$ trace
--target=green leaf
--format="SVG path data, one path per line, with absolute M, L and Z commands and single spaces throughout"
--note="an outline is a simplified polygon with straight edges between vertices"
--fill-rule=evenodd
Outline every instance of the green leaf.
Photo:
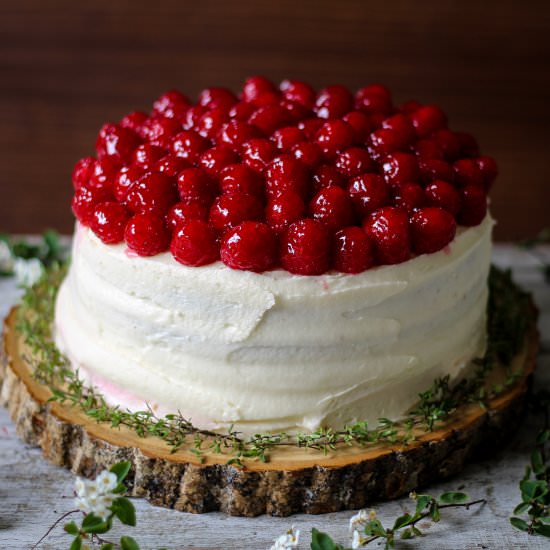
M 435 522 L 439 522 L 440 520 L 440 513 L 439 508 L 437 504 L 434 504 L 430 511 L 430 515 L 431 519 Z
M 548 493 L 548 485 L 545 481 L 541 480 L 522 480 L 520 483 L 520 487 L 522 494 L 522 499 L 525 501 L 536 499 Z
M 530 505 L 530 503 L 528 502 L 523 502 L 521 503 L 515 507 L 513 513 L 516 514 L 521 514 L 525 512 L 529 509 Z
M 107 532 L 110 528 L 110 521 L 105 521 L 92 513 L 86 515 L 82 523 L 82 530 L 86 533 L 90 533 L 99 534 Z
M 527 531 L 529 528 L 527 522 L 520 518 L 516 517 L 511 517 L 510 520 L 510 524 L 511 522 L 512 526 L 522 531 Z
M 407 528 L 401 532 L 401 538 L 404 539 L 410 539 L 414 537 L 413 532 L 411 528 Z
M 536 524 L 534 527 L 534 531 L 538 534 L 550 538 L 550 525 Z
M 370 536 L 374 536 L 387 537 L 386 531 L 379 520 L 373 519 L 375 520 L 370 520 L 366 523 L 365 528 L 365 534 Z
M 112 543 L 104 543 L 100 548 L 100 550 L 114 550 L 115 547 L 114 546 Z
M 124 497 L 119 497 L 114 500 L 111 509 L 117 518 L 124 524 L 132 526 L 136 526 L 136 518 L 135 509 L 133 505 L 130 500 Z
M 120 545 L 122 550 L 139 550 L 139 546 L 137 542 L 132 537 L 128 536 L 123 536 L 120 540 Z
M 545 429 L 538 434 L 537 439 L 536 441 L 538 445 L 542 445 L 548 441 L 550 440 L 550 429 Z
M 468 501 L 470 497 L 466 493 L 460 492 L 447 492 L 442 494 L 439 498 L 439 502 L 446 504 L 462 504 Z
M 428 505 L 432 499 L 433 498 L 429 495 L 418 495 L 417 499 L 416 500 L 416 511 L 417 513 L 421 513 Z
M 311 550 L 343 550 L 341 546 L 335 543 L 331 537 L 327 534 L 319 531 L 315 528 L 312 528 Z
M 73 541 L 69 549 L 70 550 L 81 550 L 82 542 L 82 540 L 80 536 L 77 536 Z
M 532 452 L 531 457 L 531 463 L 532 469 L 535 474 L 542 474 L 545 470 L 545 465 L 543 457 L 541 452 L 538 448 Z
M 127 461 L 122 461 L 115 464 L 110 468 L 110 472 L 114 473 L 117 477 L 119 483 L 125 479 L 129 472 L 132 466 L 131 462 Z
M 405 514 L 402 516 L 398 517 L 395 521 L 393 528 L 394 531 L 399 529 L 409 524 L 411 520 L 411 515 L 409 514 Z
M 74 521 L 71 521 L 71 522 L 64 525 L 64 530 L 68 533 L 72 535 L 78 535 L 79 531 L 78 527 Z

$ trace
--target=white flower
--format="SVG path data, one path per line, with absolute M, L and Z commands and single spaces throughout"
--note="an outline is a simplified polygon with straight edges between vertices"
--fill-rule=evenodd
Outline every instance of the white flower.
M 13 264 L 14 264 L 12 254 L 10 249 L 6 242 L 0 239 L 0 272 L 11 273 L 14 267 Z
M 32 286 L 40 277 L 43 271 L 43 267 L 40 261 L 36 258 L 27 260 L 20 258 L 16 258 L 14 264 L 13 268 L 17 283 L 23 286 Z
M 300 530 L 296 529 L 293 525 L 290 530 L 288 530 L 286 534 L 279 536 L 275 541 L 270 550 L 286 550 L 297 547 L 299 543 Z
M 352 549 L 355 550 L 364 546 L 368 539 L 364 536 L 357 530 L 353 531 L 352 545 Z
M 116 475 L 104 469 L 93 481 L 77 478 L 75 481 L 75 490 L 76 496 L 75 503 L 78 509 L 86 513 L 92 513 L 104 520 L 111 514 L 109 509 L 117 495 L 112 492 L 118 483 Z
M 371 517 L 371 513 L 365 509 L 361 509 L 358 513 L 351 517 L 349 523 L 349 527 L 350 531 L 355 531 L 364 527 L 369 519 L 375 519 Z
M 104 470 L 98 476 L 95 481 L 99 493 L 105 493 L 110 492 L 115 489 L 118 483 L 117 477 L 114 473 Z

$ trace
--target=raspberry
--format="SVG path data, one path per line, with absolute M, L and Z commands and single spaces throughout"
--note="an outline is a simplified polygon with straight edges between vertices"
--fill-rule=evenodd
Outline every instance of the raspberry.
M 416 158 L 411 154 L 396 152 L 385 157 L 382 164 L 382 172 L 388 184 L 392 186 L 397 186 L 409 182 L 414 182 L 418 180 L 420 174 L 418 164 Z
M 211 109 L 216 109 L 221 108 L 227 111 L 235 104 L 238 102 L 237 97 L 228 89 L 221 87 L 214 87 L 210 88 L 207 88 L 201 91 L 198 98 L 198 104 Z
M 141 141 L 138 135 L 131 129 L 112 124 L 105 124 L 100 130 L 96 143 L 96 150 L 98 158 L 101 159 L 107 156 L 115 158 L 122 162 L 128 162 L 135 148 L 139 145 Z
M 242 101 L 237 103 L 229 110 L 229 114 L 230 118 L 242 121 L 247 121 L 252 114 L 257 108 L 251 103 Z
M 313 174 L 312 182 L 313 192 L 316 193 L 323 188 L 335 185 L 343 188 L 346 183 L 345 177 L 333 166 L 324 164 L 316 168 Z
M 270 227 L 263 223 L 249 221 L 245 221 L 226 233 L 222 239 L 220 251 L 221 259 L 227 266 L 233 269 L 246 270 L 257 272 L 262 272 L 267 270 L 275 264 L 277 256 L 277 241 L 275 235 Z
M 370 119 L 366 114 L 359 111 L 351 111 L 341 118 L 352 127 L 354 135 L 354 143 L 366 143 L 370 133 L 373 129 Z
M 424 191 L 421 186 L 413 182 L 407 182 L 397 186 L 392 189 L 393 193 L 393 204 L 398 207 L 402 208 L 410 214 L 417 209 L 425 205 L 425 196 Z
M 224 194 L 241 193 L 255 196 L 261 199 L 264 193 L 264 188 L 263 181 L 260 175 L 247 166 L 242 164 L 233 164 L 224 168 L 220 173 L 220 178 L 219 178 L 221 190 Z
M 170 245 L 170 250 L 173 257 L 180 263 L 189 266 L 197 266 L 206 265 L 215 262 L 219 257 L 219 251 L 215 233 L 206 222 L 198 219 L 191 219 L 178 227 L 173 236 Z
M 475 159 L 474 160 L 476 164 L 480 170 L 483 178 L 484 187 L 486 192 L 488 192 L 492 186 L 492 185 L 498 174 L 498 169 L 497 165 L 495 161 L 492 157 L 486 156 L 482 156 Z
M 280 233 L 291 224 L 300 219 L 305 215 L 305 204 L 302 198 L 296 192 L 288 191 L 275 198 L 272 198 L 268 203 L 265 213 L 266 220 L 269 225 L 275 232 Z
M 177 201 L 177 194 L 174 179 L 164 174 L 156 172 L 150 172 L 141 177 L 129 190 L 126 196 L 125 203 L 130 210 L 135 213 L 150 212 L 162 216 L 166 214 L 171 205 Z
M 318 93 L 315 104 L 315 111 L 319 118 L 328 119 L 339 119 L 353 109 L 353 96 L 347 88 L 341 85 L 333 85 L 322 90 Z
M 368 113 L 380 113 L 387 114 L 392 111 L 392 104 L 391 95 L 388 89 L 381 85 L 375 84 L 362 88 L 355 93 L 355 109 Z
M 103 188 L 112 189 L 114 179 L 121 166 L 119 160 L 114 157 L 108 156 L 110 157 L 105 157 L 98 160 L 94 163 L 92 172 L 88 184 L 89 187 Z
M 329 158 L 335 157 L 337 153 L 348 148 L 353 144 L 354 136 L 353 130 L 349 124 L 341 120 L 330 120 L 323 125 L 318 131 L 315 138 L 316 143 L 320 146 L 324 154 Z
M 346 192 L 341 187 L 333 186 L 321 190 L 312 200 L 309 205 L 309 209 L 310 213 L 314 219 L 322 223 L 329 231 L 334 232 L 346 226 L 350 225 L 354 222 L 353 207 L 351 200 Z
M 397 137 L 402 147 L 406 147 L 416 140 L 416 133 L 413 125 L 409 118 L 403 114 L 399 113 L 383 120 L 381 124 L 381 128 L 393 130 Z
M 124 237 L 124 232 L 127 220 L 130 216 L 126 208 L 122 205 L 116 202 L 103 202 L 98 204 L 95 208 L 90 222 L 90 226 L 93 231 L 100 239 L 104 244 L 116 244 L 123 241 Z
M 263 173 L 267 164 L 274 158 L 277 153 L 276 145 L 267 139 L 253 139 L 244 144 L 241 153 L 243 163 L 245 164 L 258 173 Z
M 190 161 L 182 157 L 179 157 L 173 154 L 168 154 L 156 163 L 153 170 L 164 173 L 169 176 L 176 177 L 182 170 L 186 168 L 191 167 Z
M 409 114 L 409 116 L 415 129 L 417 134 L 421 137 L 426 137 L 435 131 L 447 127 L 447 118 L 444 112 L 438 107 L 434 105 L 427 105 L 421 107 Z
M 255 138 L 260 137 L 260 133 L 257 128 L 245 122 L 234 120 L 231 121 L 223 125 L 217 137 L 217 144 L 227 146 L 235 152 L 239 152 L 242 148 L 243 144 L 248 141 Z
M 421 183 L 428 184 L 436 180 L 452 181 L 453 177 L 453 171 L 450 165 L 446 161 L 435 159 L 431 159 L 423 161 L 419 161 L 420 177 Z
M 457 159 L 460 154 L 460 142 L 455 133 L 447 129 L 441 129 L 433 133 L 431 137 L 440 147 L 446 160 L 451 162 Z
M 277 148 L 286 153 L 290 152 L 295 145 L 304 141 L 305 137 L 303 133 L 299 128 L 291 126 L 292 127 L 287 127 L 281 128 L 275 131 L 271 139 L 275 142 Z
M 367 141 L 368 149 L 372 157 L 376 160 L 380 160 L 392 153 L 398 152 L 406 146 L 403 142 L 403 138 L 399 132 L 395 130 L 387 128 L 382 128 L 371 133 Z
M 437 141 L 433 139 L 421 139 L 414 144 L 412 148 L 419 160 L 423 161 L 435 159 L 442 160 L 444 159 L 444 153 L 443 149 Z
M 338 154 L 335 163 L 336 169 L 346 177 L 353 177 L 364 173 L 373 171 L 376 168 L 369 154 L 365 149 L 357 147 L 346 149 L 346 150 Z
M 138 135 L 142 138 L 144 138 L 143 127 L 145 123 L 148 119 L 148 115 L 146 113 L 139 111 L 134 111 L 122 118 L 119 124 L 121 127 L 128 128 L 132 130 Z
M 461 190 L 461 208 L 458 215 L 457 220 L 460 225 L 469 226 L 475 226 L 480 224 L 485 217 L 487 210 L 487 199 L 483 188 L 476 185 L 468 185 Z
M 298 103 L 284 99 L 280 101 L 280 106 L 284 108 L 287 112 L 290 119 L 293 124 L 297 124 L 305 119 L 309 119 L 314 116 L 314 113 L 309 109 Z
M 276 197 L 287 191 L 291 190 L 297 192 L 300 196 L 305 197 L 308 191 L 308 167 L 292 156 L 284 154 L 272 160 L 268 165 L 265 172 L 266 180 L 266 191 L 269 197 Z
M 361 228 L 354 226 L 350 226 L 342 229 L 334 235 L 333 246 L 334 267 L 338 272 L 354 274 L 362 272 L 371 267 L 374 263 L 374 248 L 370 240 Z
M 295 158 L 310 168 L 314 168 L 322 162 L 323 158 L 323 152 L 317 144 L 306 141 L 296 144 L 292 149 L 292 153 Z
M 153 111 L 158 114 L 164 117 L 169 118 L 181 119 L 185 114 L 190 105 L 189 99 L 180 92 L 176 90 L 169 90 L 160 96 L 153 104 Z
M 266 78 L 262 76 L 254 76 L 248 78 L 245 82 L 243 87 L 242 96 L 243 100 L 248 101 L 255 101 L 261 94 L 272 92 L 278 92 L 274 84 Z
M 330 242 L 328 232 L 322 224 L 312 219 L 303 219 L 292 224 L 281 238 L 281 263 L 284 268 L 291 273 L 302 275 L 319 275 L 325 273 L 329 267 L 329 246 Z
M 365 216 L 389 203 L 390 196 L 389 191 L 389 187 L 381 176 L 374 174 L 363 174 L 352 179 L 349 183 L 348 192 L 358 212 L 361 216 Z
M 193 129 L 203 138 L 212 140 L 215 139 L 223 126 L 229 119 L 229 115 L 227 110 L 223 108 L 215 108 L 209 110 L 203 114 L 201 116 Z
M 293 80 L 285 80 L 279 85 L 285 99 L 292 102 L 300 104 L 309 109 L 314 107 L 316 96 L 315 92 L 311 86 L 304 82 Z
M 208 149 L 209 145 L 208 141 L 197 133 L 190 130 L 186 130 L 177 134 L 172 140 L 171 147 L 172 152 L 177 156 L 185 159 L 192 163 L 196 161 L 202 153 Z
M 427 205 L 441 208 L 456 216 L 460 209 L 461 201 L 460 194 L 453 185 L 445 181 L 439 180 L 435 180 L 425 188 L 425 192 Z
M 124 232 L 124 238 L 129 249 L 141 256 L 152 256 L 158 254 L 167 250 L 170 240 L 170 233 L 163 219 L 151 212 L 143 212 L 135 215 L 129 219 Z
M 479 147 L 474 137 L 470 134 L 463 132 L 455 132 L 455 136 L 456 136 L 460 144 L 460 156 L 467 157 L 479 157 Z
M 255 196 L 236 193 L 229 195 L 221 195 L 216 198 L 210 210 L 209 219 L 210 223 L 215 230 L 222 233 L 244 221 L 251 220 L 257 221 L 262 219 L 263 215 L 263 210 L 261 202 Z
M 167 224 L 174 231 L 184 223 L 190 220 L 199 220 L 206 221 L 208 217 L 208 208 L 197 202 L 190 203 L 178 202 L 171 207 L 166 217 Z
M 292 121 L 288 111 L 283 107 L 279 105 L 267 105 L 256 110 L 250 117 L 248 121 L 251 125 L 259 129 L 264 135 L 269 136 L 278 129 L 289 125 Z
M 94 210 L 97 204 L 112 200 L 112 193 L 109 188 L 93 187 L 83 185 L 75 191 L 71 204 L 73 213 L 82 225 L 88 226 L 92 222 Z
M 150 169 L 155 163 L 166 155 L 167 151 L 163 148 L 146 143 L 139 146 L 135 149 L 132 158 L 132 163 L 146 170 Z
M 435 207 L 427 207 L 419 210 L 412 215 L 411 220 L 411 238 L 414 251 L 418 254 L 426 254 L 435 252 L 442 249 L 453 240 L 456 232 L 456 223 L 453 216 L 447 211 L 441 208 Z
M 400 105 L 399 110 L 400 111 L 405 114 L 409 114 L 419 109 L 422 105 L 422 104 L 415 100 L 410 100 L 405 102 Z
M 409 259 L 411 246 L 410 241 L 409 221 L 407 213 L 400 208 L 388 206 L 380 209 L 370 215 L 364 222 L 364 229 L 373 242 L 377 262 L 381 264 L 394 264 L 403 262 Z
M 184 116 L 181 120 L 181 123 L 184 130 L 196 129 L 199 123 L 201 118 L 209 109 L 200 105 L 196 105 L 189 108 L 186 112 Z
M 186 168 L 178 174 L 177 184 L 180 200 L 186 204 L 197 203 L 209 208 L 218 192 L 218 187 L 216 181 L 211 178 L 206 172 L 199 168 Z
M 478 165 L 474 159 L 459 159 L 453 164 L 454 178 L 455 184 L 459 187 L 464 187 L 468 185 L 474 185 L 484 187 L 484 179 L 481 171 Z
M 217 176 L 225 167 L 238 161 L 238 156 L 228 147 L 220 145 L 212 148 L 202 153 L 199 160 L 199 164 L 210 176 Z
M 144 132 L 149 142 L 154 145 L 157 145 L 166 149 L 170 148 L 173 137 L 181 131 L 181 124 L 174 119 L 170 118 L 159 117 L 150 119 L 144 124 Z
M 122 167 L 114 178 L 113 189 L 115 197 L 119 202 L 124 202 L 130 189 L 144 174 L 144 169 L 138 166 L 131 165 Z
M 298 127 L 302 130 L 307 139 L 310 140 L 314 139 L 317 133 L 324 123 L 324 119 L 313 118 L 311 119 L 304 120 L 298 123 Z
M 73 186 L 75 190 L 79 189 L 83 185 L 87 185 L 91 176 L 93 172 L 96 159 L 93 157 L 88 156 L 78 160 L 74 167 L 72 174 L 72 180 Z
M 255 98 L 251 103 L 257 108 L 274 105 L 279 105 L 281 100 L 281 94 L 277 91 L 271 91 L 262 93 Z

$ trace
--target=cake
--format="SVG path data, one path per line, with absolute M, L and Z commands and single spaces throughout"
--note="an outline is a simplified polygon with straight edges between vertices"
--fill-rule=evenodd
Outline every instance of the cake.
M 396 107 L 387 88 L 371 84 L 353 94 L 342 86 L 330 86 L 317 92 L 305 82 L 285 80 L 278 87 L 263 77 L 251 77 L 237 96 L 223 87 L 203 90 L 194 104 L 177 90 L 165 93 L 154 103 L 152 113 L 132 112 L 116 124 L 105 124 L 98 134 L 95 157 L 80 159 L 73 172 L 74 195 L 72 205 L 77 220 L 70 269 L 57 297 L 54 327 L 56 344 L 84 380 L 98 389 L 108 402 L 132 410 L 152 409 L 158 416 L 178 412 L 202 430 L 254 434 L 312 432 L 321 428 L 339 429 L 353 422 L 402 418 L 434 380 L 447 376 L 452 382 L 468 374 L 472 361 L 484 355 L 492 221 L 487 209 L 487 195 L 498 172 L 494 160 L 480 154 L 474 137 L 448 129 L 447 117 L 439 107 L 410 101 Z

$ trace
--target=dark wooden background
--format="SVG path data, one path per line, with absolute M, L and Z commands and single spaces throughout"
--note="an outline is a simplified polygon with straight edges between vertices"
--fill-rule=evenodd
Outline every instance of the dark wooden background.
M 276 80 L 288 77 L 306 79 L 319 86 L 337 82 L 356 87 L 378 80 L 390 86 L 398 100 L 413 98 L 441 104 L 448 112 L 453 128 L 471 131 L 477 136 L 485 153 L 496 157 L 502 171 L 493 193 L 493 211 L 498 220 L 497 238 L 512 239 L 532 235 L 550 222 L 550 1 L 461 1 L 271 0 L 121 1 L 107 0 L 81 1 L 1 0 L 0 15 L 0 231 L 35 232 L 50 227 L 69 233 L 72 225 L 70 172 L 76 159 L 91 153 L 97 130 L 103 121 L 119 119 L 127 110 L 144 109 L 164 90 L 176 86 L 192 96 L 205 86 L 217 84 L 236 88 L 247 75 L 262 73 Z

